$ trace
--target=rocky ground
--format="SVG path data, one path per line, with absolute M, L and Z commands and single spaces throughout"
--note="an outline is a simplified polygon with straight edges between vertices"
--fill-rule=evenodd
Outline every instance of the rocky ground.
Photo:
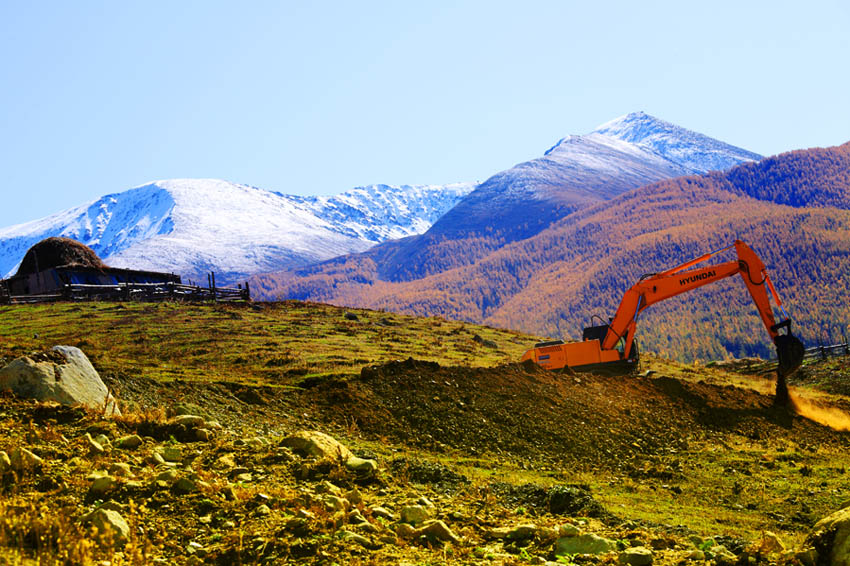
M 646 356 L 639 376 L 626 377 L 552 373 L 518 363 L 480 369 L 411 359 L 365 364 L 358 374 L 330 375 L 292 387 L 271 382 L 158 380 L 133 371 L 100 371 L 123 414 L 0 395 L 0 563 L 127 564 L 629 564 L 753 564 L 846 565 L 833 555 L 843 530 L 850 532 L 850 506 L 816 528 L 818 521 L 847 505 L 850 433 L 800 415 L 800 409 L 774 406 L 769 376 L 760 368 L 687 366 Z M 808 364 L 795 383 L 797 399 L 825 409 L 846 406 L 839 381 L 848 379 L 845 360 Z M 97 355 L 94 366 L 110 367 Z

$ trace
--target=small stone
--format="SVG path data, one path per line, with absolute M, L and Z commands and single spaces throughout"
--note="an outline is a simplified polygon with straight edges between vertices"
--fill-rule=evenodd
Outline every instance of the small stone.
M 110 537 L 115 546 L 123 546 L 128 542 L 130 533 L 130 527 L 118 511 L 100 508 L 84 517 L 84 522 L 89 522 L 95 526 L 100 534 L 105 537 Z
M 90 454 L 103 454 L 105 451 L 104 447 L 98 442 L 92 438 L 92 437 L 88 432 L 84 436 L 84 440 L 87 448 Z
M 11 468 L 19 473 L 32 472 L 39 470 L 43 465 L 43 461 L 41 458 L 25 448 L 15 448 L 9 457 Z
M 142 438 L 138 435 L 130 435 L 119 438 L 116 442 L 116 446 L 120 449 L 133 450 L 141 446 L 143 442 Z
M 203 426 L 205 423 L 205 419 L 202 417 L 194 415 L 185 414 L 176 416 L 169 421 L 169 424 L 179 426 L 184 426 L 188 428 L 193 428 Z
M 89 494 L 97 498 L 101 498 L 108 493 L 116 488 L 118 484 L 115 478 L 108 476 L 104 476 L 94 480 L 89 490 Z
M 314 489 L 316 493 L 325 493 L 333 495 L 340 497 L 342 496 L 342 490 L 331 482 L 325 480 L 317 484 Z
M 162 455 L 158 452 L 154 452 L 146 458 L 146 462 L 151 465 L 156 466 L 166 465 L 166 462 Z
M 267 505 L 263 504 L 260 504 L 255 510 L 255 514 L 262 516 L 267 516 L 271 514 L 271 510 Z
M 616 550 L 616 544 L 614 541 L 588 533 L 582 535 L 570 537 L 563 537 L 558 539 L 555 543 L 555 553 L 557 556 L 571 554 L 602 554 Z
M 686 554 L 682 557 L 686 560 L 704 561 L 706 558 L 705 553 L 701 550 L 697 549 L 693 549 L 685 553 Z
M 536 534 L 537 530 L 537 526 L 533 524 L 523 524 L 525 525 L 520 525 L 512 529 L 507 533 L 506 538 L 512 541 L 524 541 L 533 538 Z
M 93 438 L 94 441 L 101 446 L 106 450 L 111 448 L 112 443 L 108 436 L 104 434 L 99 434 Z
M 219 457 L 216 461 L 214 467 L 221 470 L 235 468 L 236 465 L 233 454 L 226 454 Z
M 352 455 L 346 462 L 346 468 L 361 476 L 370 477 L 378 470 L 378 463 L 374 460 L 360 458 Z
M 198 486 L 195 480 L 193 480 L 187 477 L 183 477 L 176 481 L 173 486 L 173 490 L 177 493 L 185 494 L 192 493 L 198 490 Z
M 786 550 L 785 546 L 776 534 L 770 531 L 763 531 L 762 538 L 758 548 L 763 554 L 777 553 L 781 553 Z
M 566 523 L 558 527 L 558 533 L 559 537 L 574 537 L 580 535 L 580 530 L 577 526 L 570 523 Z
M 178 471 L 171 469 L 162 472 L 157 475 L 155 479 L 157 481 L 162 481 L 171 484 L 177 481 L 178 475 Z
M 162 449 L 161 455 L 164 460 L 168 462 L 178 462 L 182 460 L 182 449 L 178 446 L 167 446 Z
M 483 535 L 486 540 L 503 540 L 507 539 L 508 535 L 513 529 L 510 527 L 495 527 L 484 531 Z
M 134 475 L 131 470 L 130 465 L 126 463 L 114 462 L 116 463 L 111 464 L 109 469 L 109 473 L 115 476 L 132 478 Z
M 0 451 L 0 476 L 6 473 L 12 469 L 11 461 L 8 454 L 4 451 Z
M 201 441 L 209 441 L 212 437 L 212 433 L 210 430 L 203 428 L 197 428 L 194 432 L 196 440 Z
M 709 551 L 718 565 L 729 564 L 735 564 L 739 558 L 735 554 L 731 552 L 723 545 L 715 545 L 709 549 Z
M 398 537 L 407 539 L 413 537 L 416 529 L 409 524 L 405 523 L 399 523 L 392 527 L 394 531 Z
M 423 536 L 432 537 L 444 541 L 448 541 L 459 544 L 460 540 L 444 522 L 440 520 L 428 521 L 420 528 L 413 533 L 415 537 Z
M 379 546 L 374 543 L 364 536 L 345 530 L 341 530 L 336 533 L 337 537 L 343 540 L 354 542 L 364 547 L 365 548 L 373 550 L 378 548 Z
M 381 506 L 374 506 L 369 508 L 371 514 L 375 517 L 381 518 L 390 521 L 395 521 L 396 519 L 395 515 L 387 509 Z
M 434 503 L 430 501 L 427 497 L 422 496 L 417 499 L 417 503 L 424 506 L 429 508 L 433 508 L 435 507 Z
M 325 507 L 329 512 L 346 511 L 350 506 L 350 502 L 343 498 L 337 496 L 331 495 L 326 495 L 323 500 Z
M 415 525 L 423 522 L 431 518 L 431 513 L 425 506 L 419 505 L 409 505 L 401 508 L 401 522 Z
M 351 504 L 355 505 L 359 505 L 363 500 L 362 494 L 360 492 L 357 488 L 353 488 L 345 493 L 345 497 Z
M 619 554 L 618 560 L 621 565 L 636 566 L 649 566 L 653 561 L 653 554 L 651 550 L 642 546 L 638 546 L 636 547 L 628 548 Z
M 223 426 L 217 421 L 206 421 L 203 426 L 205 428 L 211 430 L 222 430 Z

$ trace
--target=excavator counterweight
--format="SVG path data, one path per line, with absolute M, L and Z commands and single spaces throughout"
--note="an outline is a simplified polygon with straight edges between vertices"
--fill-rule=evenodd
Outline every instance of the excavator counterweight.
M 658 302 L 735 275 L 740 274 L 755 304 L 761 319 L 776 348 L 778 360 L 778 377 L 784 387 L 784 379 L 799 368 L 802 363 L 805 351 L 804 344 L 791 333 L 791 322 L 761 260 L 743 241 L 736 240 L 734 244 L 704 255 L 662 272 L 645 275 L 626 291 L 614 316 L 608 324 L 584 328 L 582 342 L 566 343 L 559 341 L 538 344 L 523 355 L 522 361 L 531 360 L 547 369 L 569 368 L 578 371 L 593 371 L 618 374 L 628 373 L 637 367 L 638 353 L 634 338 L 638 316 L 648 307 Z M 736 250 L 738 260 L 702 267 L 695 266 L 732 247 Z M 771 298 L 785 318 L 777 324 L 774 316 Z

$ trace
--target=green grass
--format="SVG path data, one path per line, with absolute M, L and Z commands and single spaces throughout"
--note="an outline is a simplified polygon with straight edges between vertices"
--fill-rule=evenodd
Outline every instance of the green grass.
M 64 303 L 0 307 L 0 357 L 9 359 L 61 343 L 81 347 L 101 373 L 119 375 L 134 374 L 163 381 L 224 381 L 273 386 L 296 386 L 304 380 L 355 375 L 366 365 L 411 357 L 450 365 L 489 366 L 518 361 L 522 353 L 535 342 L 535 338 L 514 332 L 436 318 L 419 318 L 375 311 L 351 310 L 359 320 L 348 320 L 337 307 L 312 303 L 288 302 L 269 304 L 241 305 L 193 305 L 170 303 Z M 472 339 L 476 334 L 497 344 L 495 349 Z

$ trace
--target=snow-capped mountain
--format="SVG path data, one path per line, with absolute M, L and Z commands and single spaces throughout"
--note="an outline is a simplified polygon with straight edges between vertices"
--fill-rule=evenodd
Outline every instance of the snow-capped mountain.
M 289 268 L 352 252 L 362 251 L 389 238 L 399 238 L 423 232 L 475 186 L 469 182 L 446 185 L 404 186 L 375 185 L 357 188 L 333 197 L 304 197 L 288 195 L 219 180 L 201 179 L 180 179 L 158 181 L 122 192 L 105 196 L 93 202 L 35 221 L 0 229 L 0 276 L 13 275 L 25 252 L 35 243 L 49 236 L 70 237 L 92 247 L 108 265 L 173 272 L 188 277 L 201 278 L 207 271 L 216 271 L 219 281 L 231 281 L 254 273 Z
M 553 223 L 584 206 L 613 198 L 627 191 L 668 178 L 728 168 L 746 161 L 759 160 L 761 156 L 650 116 L 641 111 L 618 118 L 599 127 L 589 134 L 565 136 L 540 157 L 517 165 L 494 175 L 479 185 L 421 236 L 398 243 L 389 243 L 373 250 L 383 258 L 378 267 L 378 274 L 387 281 L 410 280 L 476 261 L 490 252 L 508 243 L 533 236 Z M 463 250 L 462 256 L 446 252 L 454 240 L 454 249 Z M 456 241 L 469 239 L 465 245 Z M 391 253 L 384 250 L 395 246 Z
M 759 161 L 762 156 L 659 119 L 642 112 L 636 112 L 615 119 L 596 128 L 590 135 L 601 135 L 623 141 L 651 151 L 691 170 L 696 174 L 714 170 L 722 171 L 746 161 Z

